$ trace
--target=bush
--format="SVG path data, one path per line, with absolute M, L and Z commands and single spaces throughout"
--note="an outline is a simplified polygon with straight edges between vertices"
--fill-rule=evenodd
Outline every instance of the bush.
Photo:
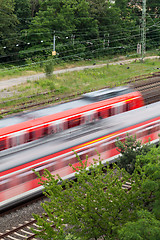
M 51 77 L 53 73 L 54 68 L 53 63 L 54 62 L 50 61 L 46 63 L 44 69 L 47 77 Z

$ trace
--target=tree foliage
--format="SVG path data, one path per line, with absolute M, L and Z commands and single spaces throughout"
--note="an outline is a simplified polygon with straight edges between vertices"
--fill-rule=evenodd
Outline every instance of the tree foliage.
M 19 30 L 27 29 L 30 22 L 31 14 L 31 7 L 30 0 L 24 0 L 18 1 L 20 0 L 15 0 L 15 8 L 14 10 L 19 22 L 18 27 L 19 25 Z
M 80 38 L 79 38 L 77 43 L 77 35 L 75 40 L 76 30 L 79 29 L 83 30 L 89 29 L 88 36 L 89 38 L 93 38 L 97 33 L 97 28 L 96 21 L 90 16 L 88 3 L 84 0 L 71 0 L 67 1 L 63 0 L 45 0 L 40 2 L 39 10 L 37 14 L 34 18 L 30 25 L 29 29 L 27 31 L 28 35 L 23 37 L 25 41 L 34 42 L 34 47 L 33 45 L 29 46 L 30 49 L 37 48 L 37 54 L 41 53 L 47 55 L 45 56 L 51 55 L 52 50 L 53 46 L 53 37 L 55 34 L 56 44 L 56 50 L 59 57 L 63 57 L 68 49 L 70 49 L 70 53 L 72 56 L 72 50 L 75 55 L 76 51 L 75 49 L 79 48 L 78 52 L 84 50 L 84 45 L 79 42 Z M 41 41 L 43 41 L 40 50 L 39 48 Z M 48 49 L 46 52 L 46 48 Z
M 76 181 L 70 180 L 63 180 L 58 176 L 51 175 L 49 171 L 45 170 L 44 175 L 37 174 L 45 190 L 44 194 L 50 199 L 41 205 L 47 214 L 42 217 L 34 214 L 36 220 L 40 231 L 34 231 L 41 239 L 83 239 L 85 240 L 102 238 L 103 239 L 146 240 L 159 239 L 160 211 L 160 147 L 142 146 L 137 142 L 135 137 L 128 137 L 124 143 L 117 142 L 121 149 L 122 157 L 125 156 L 125 159 L 133 155 L 134 171 L 130 174 L 124 169 L 125 165 L 123 162 L 124 168 L 119 168 L 116 164 L 111 168 L 107 165 L 106 171 L 102 171 L 104 167 L 99 159 L 95 161 L 93 165 L 86 169 L 87 163 L 87 158 L 84 164 L 77 155 L 79 162 L 79 167 L 72 169 L 75 171 Z M 126 182 L 131 182 L 131 190 L 124 188 Z
M 0 0 L 0 46 L 1 44 L 0 51 L 0 55 L 4 55 L 8 53 L 12 50 L 12 51 L 16 48 L 15 43 L 16 45 L 16 40 L 13 38 L 15 37 L 17 33 L 16 34 L 17 27 L 16 27 L 18 23 L 17 17 L 14 13 L 15 1 L 13 0 Z
M 147 192 L 147 190 L 150 195 L 150 197 L 148 200 L 145 205 L 148 210 L 153 212 L 157 219 L 160 220 L 160 147 L 156 148 L 157 147 L 152 147 L 150 151 L 145 155 L 143 155 L 137 156 L 137 161 L 136 163 L 137 167 L 141 167 L 143 171 L 143 173 L 146 177 L 146 181 L 142 184 L 142 188 Z
M 92 239 L 97 239 L 103 236 L 104 239 L 115 239 L 118 233 L 118 229 L 123 225 L 129 221 L 136 221 L 136 212 L 143 207 L 150 197 L 151 192 L 141 188 L 143 182 L 145 182 L 146 178 L 140 175 L 138 170 L 131 176 L 123 169 L 120 170 L 117 165 L 114 165 L 112 169 L 108 166 L 105 174 L 103 171 L 103 166 L 100 161 L 96 167 L 92 165 L 87 171 L 85 163 L 80 165 L 79 169 L 75 169 L 77 181 L 63 181 L 60 177 L 56 178 L 53 176 L 46 170 L 44 174 L 45 180 L 39 175 L 38 175 L 45 189 L 44 194 L 51 200 L 42 204 L 43 207 L 48 216 L 41 218 L 37 215 L 33 215 L 37 219 L 37 223 L 41 232 L 36 232 L 38 236 L 44 239 L 64 239 L 64 235 L 71 234 L 78 238 L 87 240 Z M 121 186 L 126 182 L 131 182 L 132 187 L 130 191 L 129 191 Z M 57 183 L 61 180 L 61 185 Z M 56 228 L 51 228 L 53 224 Z M 49 216 L 49 221 L 47 220 Z
M 117 54 L 128 54 L 137 50 L 137 45 L 141 40 L 140 28 L 142 23 L 142 1 L 136 0 L 117 0 L 113 1 L 97 0 L 29 0 L 23 1 L 13 0 L 0 0 L 1 8 L 0 43 L 0 47 L 1 54 L 4 54 L 2 61 L 8 61 L 17 58 L 22 62 L 29 59 L 35 62 L 47 60 L 49 56 L 53 58 L 51 55 L 53 47 L 53 37 L 55 34 L 56 40 L 56 50 L 57 54 L 54 58 L 58 61 L 63 61 L 85 59 L 95 58 L 96 57 Z M 159 9 L 157 6 L 157 0 L 152 1 L 150 0 L 147 3 L 147 42 L 146 49 L 159 48 L 159 40 L 160 35 L 159 28 Z
M 123 142 L 121 141 L 117 141 L 116 146 L 117 146 L 117 150 L 121 153 L 121 155 L 118 159 L 118 163 L 117 163 L 120 168 L 124 168 L 127 172 L 131 174 L 134 172 L 135 168 L 136 159 L 137 155 L 144 155 L 149 151 L 151 146 L 149 144 L 141 145 L 141 141 L 137 141 L 136 138 L 136 136 L 128 136 Z
M 138 212 L 137 215 L 138 220 L 135 222 L 129 222 L 127 223 L 120 229 L 119 234 L 120 240 L 159 240 L 160 238 L 160 221 L 157 220 L 154 216 L 154 215 L 147 211 L 143 210 L 142 210 Z

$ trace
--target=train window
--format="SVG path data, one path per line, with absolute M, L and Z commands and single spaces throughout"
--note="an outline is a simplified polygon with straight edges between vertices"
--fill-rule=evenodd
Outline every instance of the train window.
M 1 140 L 0 143 L 0 151 L 6 149 L 6 140 Z
M 151 135 L 149 134 L 153 133 L 154 128 L 148 128 L 147 131 L 147 135 Z
M 28 136 L 28 140 L 29 142 L 34 140 L 35 138 L 35 131 L 30 131 L 32 132 L 29 132 Z
M 98 153 L 94 150 L 96 149 L 89 149 L 88 154 L 87 153 L 88 157 L 91 157 L 97 154 Z
M 103 144 L 102 145 L 102 152 L 104 152 L 108 150 L 108 147 L 109 143 L 108 142 Z
M 47 136 L 49 132 L 49 128 L 48 127 L 44 127 L 42 132 L 42 136 Z
M 26 133 L 24 139 L 25 143 L 28 142 L 29 137 L 29 133 Z
M 129 111 L 130 110 L 130 106 L 128 102 L 126 105 L 126 111 Z
M 108 111 L 108 116 L 112 116 L 112 112 L 110 107 Z
M 12 147 L 17 146 L 17 137 L 13 137 L 12 140 Z
M 41 167 L 36 168 L 36 172 L 37 172 L 42 176 L 44 172 L 45 166 L 41 166 Z
M 109 108 L 108 111 L 108 116 L 112 116 L 115 115 L 115 108 L 113 106 Z
M 50 126 L 48 128 L 48 135 L 55 133 L 53 132 L 53 128 L 54 127 Z
M 71 127 L 79 126 L 81 122 L 81 118 L 79 117 L 68 121 L 68 128 L 73 128 Z
M 21 136 L 17 136 L 17 145 L 20 145 L 21 144 L 20 137 Z
M 85 118 L 85 123 L 89 123 L 90 121 L 90 115 L 86 115 Z
M 34 132 L 34 140 L 37 139 L 39 139 L 41 136 L 41 129 L 36 129 Z
M 148 135 L 148 131 L 146 130 L 143 131 L 143 136 L 147 136 Z
M 46 169 L 51 172 L 53 172 L 55 170 L 55 166 L 56 162 L 52 162 L 48 164 L 36 169 L 37 172 L 38 170 L 38 172 Z
M 79 156 L 81 160 L 86 160 L 86 156 L 91 157 L 95 155 L 97 155 L 97 153 L 95 149 L 96 148 L 90 148 L 92 149 L 87 149 L 83 151 L 79 152 L 78 151 L 78 156 Z
M 23 173 L 18 176 L 19 180 L 19 183 L 23 183 L 27 181 L 26 173 L 27 175 L 26 171 L 25 173 Z
M 33 139 L 33 132 L 29 132 L 28 137 L 28 141 L 32 141 Z
M 143 130 L 142 132 L 142 136 L 147 136 L 147 130 Z
M 104 110 L 100 110 L 98 113 L 98 117 L 102 119 L 105 118 L 109 117 L 108 116 L 108 109 L 102 109 Z
M 56 165 L 55 161 L 54 163 L 49 164 L 44 168 L 46 169 L 52 173 L 55 169 L 55 163 Z
M 130 130 L 130 135 L 132 136 L 136 136 L 137 134 L 136 130 L 132 130 L 131 132 Z
M 85 124 L 85 117 L 83 115 L 81 118 L 81 124 Z
M 4 179 L 6 180 L 2 180 L 0 183 L 0 192 L 1 192 L 9 188 L 9 179 Z
M 55 134 L 56 132 L 56 128 L 54 126 L 50 126 L 49 131 L 50 134 Z
M 63 123 L 58 123 L 56 124 L 55 124 L 53 129 L 54 133 L 57 133 L 63 131 Z
M 35 179 L 36 177 L 35 173 L 31 171 L 27 171 L 23 173 L 18 176 L 20 184 L 21 183 L 22 183 Z
M 70 163 L 71 165 L 77 162 L 77 157 L 73 156 L 72 156 L 69 161 L 69 162 L 68 166 Z
M 108 146 L 108 150 L 115 148 L 115 141 L 113 141 L 109 143 Z
M 25 141 L 25 133 L 22 133 L 19 137 L 19 144 L 23 144 Z
M 130 105 L 131 104 L 127 103 L 123 105 L 123 112 L 129 111 L 130 109 Z
M 137 134 L 137 138 L 141 138 L 142 137 L 147 136 L 147 130 L 143 129 L 141 129 Z
M 76 156 L 74 155 L 69 155 L 71 156 L 65 157 L 62 161 L 64 162 L 65 166 L 68 166 L 69 164 L 73 164 L 77 162 L 78 161 Z
M 140 131 L 138 131 L 136 135 L 137 139 L 142 137 L 142 132 Z
M 160 126 L 156 125 L 158 126 L 154 126 L 152 129 L 152 133 L 156 132 L 160 130 Z
M 30 171 L 28 175 L 28 181 L 32 180 L 37 178 L 37 175 L 32 171 Z
M 83 153 L 80 155 L 79 156 L 82 161 L 85 160 L 86 160 L 86 156 L 89 155 L 87 153 Z
M 9 148 L 13 147 L 12 146 L 12 138 L 9 138 L 8 145 Z

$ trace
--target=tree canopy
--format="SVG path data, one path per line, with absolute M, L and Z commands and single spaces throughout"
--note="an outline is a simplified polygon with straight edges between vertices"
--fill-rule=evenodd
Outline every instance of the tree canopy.
M 16 48 L 15 44 L 17 43 L 16 39 L 15 39 L 18 21 L 17 16 L 14 14 L 15 2 L 14 0 L 0 0 L 0 46 L 1 44 L 0 51 L 0 55 L 4 56 L 2 55 L 8 54 Z M 2 60 L 3 62 L 3 57 Z
M 1 62 L 9 63 L 11 59 L 13 65 L 15 60 L 19 60 L 22 64 L 29 59 L 33 62 L 46 60 L 53 57 L 56 61 L 61 61 L 87 59 L 103 56 L 117 54 L 127 54 L 132 53 L 136 54 L 137 44 L 141 42 L 142 10 L 142 1 L 136 0 L 129 1 L 127 0 L 116 0 L 114 1 L 96 0 L 28 0 L 24 1 L 12 0 L 0 0 L 1 9 L 0 42 L 0 46 L 1 58 Z M 146 45 L 147 49 L 159 48 L 159 15 L 158 0 L 147 1 L 146 28 L 147 40 Z M 52 57 L 53 43 L 53 39 L 54 35 L 56 42 L 56 55 Z
M 50 199 L 41 205 L 47 214 L 42 217 L 34 214 L 36 220 L 40 231 L 34 231 L 41 239 L 83 239 L 85 240 L 102 238 L 103 239 L 138 240 L 150 240 L 154 239 L 158 240 L 159 235 L 160 217 L 160 170 L 160 163 L 159 159 L 160 153 L 160 148 L 150 147 L 145 155 L 137 153 L 134 171 L 130 175 L 123 167 L 119 168 L 115 163 L 111 169 L 108 164 L 104 172 L 104 166 L 101 164 L 100 157 L 95 161 L 95 164 L 86 169 L 87 157 L 85 164 L 79 159 L 80 164 L 78 168 L 73 168 L 75 172 L 76 181 L 70 180 L 62 180 L 60 177 L 51 175 L 49 171 L 45 170 L 43 177 L 37 173 L 45 190 L 44 194 Z M 127 182 L 131 183 L 131 189 L 125 188 Z M 132 138 L 128 137 L 125 148 L 129 147 L 128 142 Z M 137 145 L 133 140 L 132 145 Z
M 129 222 L 124 225 L 119 232 L 120 240 L 159 240 L 160 238 L 160 221 L 157 220 L 154 216 L 154 215 L 149 212 L 145 210 L 142 210 L 137 213 L 137 221 L 133 222 Z

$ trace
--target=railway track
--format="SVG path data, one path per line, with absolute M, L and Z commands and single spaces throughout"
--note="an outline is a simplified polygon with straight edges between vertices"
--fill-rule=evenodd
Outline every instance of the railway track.
M 147 78 L 148 79 L 143 80 L 135 81 L 132 85 L 133 88 L 141 92 L 142 94 L 146 105 L 149 104 L 153 103 L 157 101 L 160 101 L 160 73 L 156 73 L 155 76 Z
M 31 229 L 32 228 L 36 229 L 38 226 L 36 224 L 36 220 L 32 218 L 28 221 L 26 221 L 22 224 L 20 224 L 16 227 L 14 227 L 10 230 L 6 230 L 6 232 L 4 233 L 0 233 L 0 239 L 3 240 L 11 239 L 15 240 L 26 239 L 24 240 L 36 239 L 34 234 Z
M 33 95 L 27 97 L 28 100 L 23 101 L 23 103 L 18 103 L 18 102 L 23 100 L 21 98 L 0 102 L 1 107 L 2 106 L 7 105 L 1 109 L 1 114 L 0 112 L 1 117 L 5 117 L 9 114 L 14 113 L 21 112 L 25 110 L 29 110 L 33 108 L 40 108 L 45 106 L 49 104 L 56 104 L 59 102 L 63 103 L 71 100 L 72 99 L 77 99 L 81 96 L 81 92 L 76 93 L 76 95 L 74 94 L 62 96 L 57 96 L 54 90 L 53 91 L 40 93 Z M 146 75 L 141 76 L 133 79 L 127 82 L 132 87 L 142 93 L 145 103 L 145 104 L 149 104 L 160 100 L 160 93 L 159 95 L 160 87 L 160 72 L 158 72 L 151 75 L 146 76 Z M 11 106 L 7 106 L 10 102 L 14 102 L 16 105 L 16 107 Z M 36 97 L 42 97 L 40 96 L 44 96 L 43 100 L 35 100 Z M 93 91 L 96 89 L 92 89 Z

